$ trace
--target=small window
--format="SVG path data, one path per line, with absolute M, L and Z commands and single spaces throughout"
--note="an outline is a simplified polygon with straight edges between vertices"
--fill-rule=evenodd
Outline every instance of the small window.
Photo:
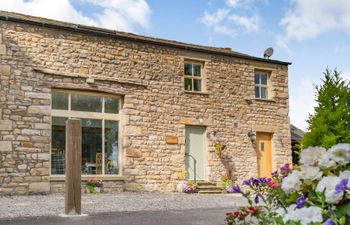
M 186 91 L 201 92 L 203 83 L 202 80 L 203 76 L 202 75 L 202 64 L 198 63 L 189 62 L 185 62 L 184 67 L 184 90 Z
M 255 87 L 255 97 L 259 99 L 268 99 L 268 92 L 269 74 L 266 72 L 257 71 L 256 70 L 254 79 Z

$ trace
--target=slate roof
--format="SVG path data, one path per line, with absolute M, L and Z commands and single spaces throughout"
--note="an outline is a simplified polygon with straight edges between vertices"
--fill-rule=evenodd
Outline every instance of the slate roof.
M 223 48 L 207 46 L 198 45 L 175 41 L 151 37 L 144 36 L 131 33 L 124 32 L 107 29 L 96 27 L 83 25 L 59 21 L 38 17 L 0 10 L 0 21 L 7 21 L 26 24 L 43 27 L 76 32 L 85 33 L 97 36 L 103 36 L 118 39 L 122 39 L 131 41 L 147 43 L 157 45 L 182 49 L 211 54 L 215 54 L 222 55 L 263 62 L 284 65 L 289 65 L 292 63 L 282 61 L 262 58 L 253 56 L 239 52 L 233 51 L 229 48 Z

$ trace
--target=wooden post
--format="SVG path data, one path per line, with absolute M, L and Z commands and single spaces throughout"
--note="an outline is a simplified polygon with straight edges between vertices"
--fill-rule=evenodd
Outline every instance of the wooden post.
M 82 150 L 81 152 L 82 140 L 82 134 L 81 121 L 78 119 L 68 119 L 66 122 L 66 140 L 65 171 L 65 214 L 81 214 L 81 158 Z

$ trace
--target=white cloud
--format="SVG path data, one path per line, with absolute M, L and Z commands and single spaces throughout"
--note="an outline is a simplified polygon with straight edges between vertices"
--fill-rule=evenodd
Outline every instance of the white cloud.
M 228 20 L 233 22 L 243 27 L 248 31 L 252 31 L 254 32 L 259 31 L 260 27 L 259 26 L 260 20 L 258 16 L 256 15 L 251 16 L 253 17 L 247 17 L 235 15 L 232 15 L 228 17 Z
M 202 23 L 215 33 L 221 34 L 232 35 L 236 35 L 240 29 L 250 32 L 256 32 L 260 30 L 260 17 L 255 13 L 251 13 L 251 7 L 255 0 L 226 0 L 226 8 L 220 8 L 215 11 L 211 13 L 205 11 L 203 17 L 199 19 Z M 244 15 L 240 15 L 243 11 L 246 15 L 249 11 L 249 16 Z
M 280 46 L 286 45 L 290 41 L 295 40 L 300 41 L 313 39 L 324 33 L 334 30 L 345 30 L 350 28 L 350 0 L 345 0 L 291 0 L 292 9 L 285 14 L 280 23 L 284 30 L 284 34 L 278 37 Z
M 87 16 L 73 6 L 71 0 L 9 0 L 0 0 L 0 10 L 10 11 L 48 18 L 58 20 L 89 25 L 96 26 L 125 31 L 133 31 L 135 26 L 140 26 L 146 29 L 149 27 L 149 23 L 151 11 L 146 1 L 147 0 L 103 0 L 99 1 L 95 0 L 78 0 L 86 4 L 88 4 L 102 8 L 102 12 L 96 12 L 92 15 Z

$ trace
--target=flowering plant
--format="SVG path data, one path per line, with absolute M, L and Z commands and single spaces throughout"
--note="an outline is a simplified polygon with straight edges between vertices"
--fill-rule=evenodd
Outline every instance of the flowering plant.
M 221 179 L 221 188 L 225 190 L 226 190 L 227 193 L 233 193 L 233 187 L 234 187 L 237 180 L 237 178 L 229 176 L 225 175 L 227 176 L 222 176 Z
M 193 181 L 189 181 L 186 179 L 184 179 L 184 183 L 183 192 L 188 193 L 193 193 L 195 189 Z
M 249 191 L 243 192 L 239 186 L 234 186 L 234 192 L 242 194 L 248 201 L 249 207 L 254 207 L 258 209 L 252 213 L 246 213 L 250 211 L 245 208 L 227 215 L 226 220 L 228 225 L 251 224 L 257 224 L 262 225 L 266 224 L 287 225 L 341 225 L 350 224 L 350 144 L 338 144 L 327 150 L 321 147 L 310 147 L 302 151 L 300 155 L 300 166 L 293 169 L 287 164 L 272 174 L 272 178 L 251 178 L 244 181 L 242 185 L 249 186 Z
M 86 186 L 90 193 L 95 193 L 95 191 L 96 193 L 95 188 L 101 188 L 103 187 L 103 183 L 102 180 L 98 180 L 94 178 L 91 178 L 87 180 L 86 185 Z
M 225 145 L 220 142 L 216 142 L 214 146 L 215 147 L 215 151 L 218 155 L 222 155 L 221 154 L 224 150 L 226 147 Z

